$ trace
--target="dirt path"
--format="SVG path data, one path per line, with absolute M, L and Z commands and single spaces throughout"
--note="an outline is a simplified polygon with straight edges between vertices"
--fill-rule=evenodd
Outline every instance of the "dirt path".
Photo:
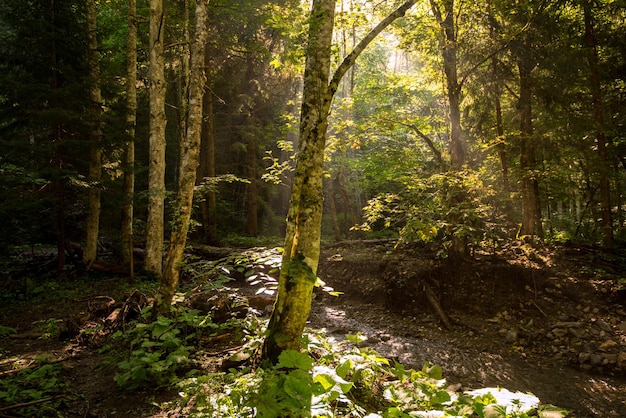
M 315 301 L 311 317 L 311 326 L 315 328 L 325 328 L 330 335 L 342 340 L 345 335 L 360 332 L 369 338 L 365 343 L 387 357 L 397 360 L 407 367 L 421 368 L 426 361 L 440 365 L 448 382 L 452 384 L 463 384 L 462 389 L 472 389 L 482 387 L 503 387 L 513 391 L 532 392 L 545 403 L 551 403 L 572 411 L 572 417 L 626 417 L 626 379 L 622 378 L 591 375 L 550 359 L 531 357 L 522 357 L 519 353 L 507 351 L 507 347 L 481 347 L 481 341 L 472 338 L 461 325 L 450 331 L 442 331 L 435 317 L 429 316 L 420 319 L 398 315 L 378 306 L 352 302 L 345 304 L 340 302 L 329 306 L 328 298 Z
M 412 270 L 412 279 L 417 278 L 415 271 L 429 263 L 418 259 L 385 261 L 386 249 L 377 250 L 334 249 L 325 253 L 319 274 L 326 282 L 345 295 L 336 298 L 322 293 L 314 301 L 310 320 L 312 328 L 325 328 L 328 334 L 341 339 L 347 334 L 361 333 L 369 338 L 364 343 L 386 356 L 399 361 L 407 367 L 421 368 L 426 361 L 441 366 L 449 384 L 461 384 L 463 389 L 486 387 L 503 387 L 513 391 L 532 392 L 543 401 L 568 409 L 574 417 L 626 417 L 626 375 L 623 370 L 604 366 L 593 370 L 589 364 L 578 364 L 578 355 L 585 347 L 611 339 L 623 350 L 626 343 L 625 332 L 596 332 L 598 323 L 624 324 L 624 319 L 612 311 L 624 312 L 620 305 L 607 306 L 606 295 L 601 292 L 599 299 L 590 293 L 586 281 L 575 281 L 576 285 L 567 288 L 558 286 L 558 294 L 544 292 L 544 283 L 532 278 L 535 288 L 529 291 L 523 285 L 506 286 L 486 298 L 484 289 L 479 300 L 457 288 L 464 298 L 450 297 L 446 308 L 454 324 L 451 329 L 443 329 L 440 320 L 425 300 L 416 298 L 408 286 L 395 305 L 390 296 L 390 277 L 397 279 L 405 271 Z M 579 339 L 569 335 L 560 339 L 549 332 L 563 319 L 580 325 Z M 482 285 L 497 287 L 482 273 L 495 269 L 483 263 L 469 276 L 483 278 Z M 522 337 L 508 335 L 515 329 L 523 329 L 528 333 Z M 527 328 L 515 328 L 518 323 L 529 324 Z M 494 280 L 502 281 L 503 277 L 493 274 Z M 439 293 L 445 295 L 446 290 L 443 284 Z M 432 278 L 434 269 L 429 269 L 427 275 Z M 412 299 L 412 306 L 406 306 L 406 301 Z M 562 275 L 571 283 L 570 275 Z

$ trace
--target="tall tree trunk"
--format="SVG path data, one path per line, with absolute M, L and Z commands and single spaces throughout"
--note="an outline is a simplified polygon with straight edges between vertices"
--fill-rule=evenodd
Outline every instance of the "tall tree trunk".
M 191 75 L 189 93 L 189 117 L 187 123 L 187 132 L 181 143 L 180 158 L 180 171 L 176 204 L 175 217 L 163 275 L 155 304 L 155 314 L 168 315 L 175 291 L 178 285 L 180 264 L 182 260 L 191 216 L 196 173 L 199 162 L 199 154 L 202 126 L 202 110 L 203 96 L 206 82 L 204 53 L 207 39 L 207 1 L 196 1 L 196 27 L 191 56 Z
M 497 73 L 497 61 L 494 56 L 492 59 L 492 68 L 494 80 L 493 85 L 494 102 L 496 121 L 496 126 L 498 138 L 498 151 L 501 167 L 503 189 L 505 193 L 508 193 L 510 189 L 508 171 L 508 165 L 506 156 L 507 152 L 506 148 L 506 144 L 504 140 L 504 126 L 502 118 L 502 113 L 500 96 L 501 96 L 498 74 Z
M 129 267 L 131 283 L 134 279 L 133 237 L 134 199 L 134 173 L 135 137 L 137 102 L 137 29 L 136 0 L 128 0 L 128 24 L 127 47 L 127 66 L 126 71 L 127 75 L 126 88 L 126 138 L 124 152 L 124 201 L 122 209 L 121 234 L 121 252 L 123 264 Z
M 334 22 L 335 0 L 313 0 L 312 5 L 304 78 L 303 100 L 301 110 L 298 153 L 287 221 L 287 227 L 277 297 L 269 323 L 262 351 L 263 357 L 275 362 L 282 351 L 288 349 L 299 349 L 301 336 L 310 312 L 312 292 L 315 283 L 320 251 L 321 226 L 323 199 L 322 191 L 324 150 L 331 102 L 342 78 L 368 44 L 386 27 L 399 17 L 403 15 L 417 0 L 407 1 L 393 13 L 382 21 L 370 32 L 363 39 L 338 67 L 329 83 L 332 37 Z
M 86 0 L 86 13 L 89 56 L 88 60 L 90 81 L 90 99 L 89 122 L 90 126 L 89 139 L 89 171 L 88 212 L 86 226 L 85 246 L 82 261 L 88 270 L 95 260 L 97 255 L 97 250 L 101 201 L 101 192 L 102 142 L 102 133 L 101 122 L 102 116 L 100 78 L 100 68 L 97 37 L 97 24 L 96 20 L 97 12 L 95 0 Z
M 255 133 L 249 131 L 255 127 L 251 126 L 247 126 L 248 130 L 245 134 L 247 137 L 247 164 L 248 178 L 249 182 L 246 188 L 246 233 L 251 236 L 258 236 L 258 211 L 257 168 L 257 147 Z M 251 121 L 247 119 L 246 123 L 251 123 Z M 249 117 L 248 119 L 252 119 L 254 117 Z
M 162 272 L 164 233 L 165 166 L 165 151 L 166 147 L 165 130 L 166 124 L 165 105 L 166 83 L 164 73 L 164 33 L 165 17 L 163 7 L 163 0 L 150 0 L 150 25 L 149 48 L 150 55 L 149 76 L 150 100 L 150 130 L 148 188 L 149 194 L 145 257 L 145 270 L 160 277 Z
M 60 273 L 64 268 L 66 263 L 65 245 L 66 241 L 65 214 L 65 186 L 60 176 L 55 181 L 56 205 L 56 225 L 57 247 L 57 269 Z M 50 0 L 50 37 L 51 41 L 50 50 L 50 80 L 51 88 L 55 89 L 59 88 L 58 72 L 58 65 L 56 39 L 56 31 L 55 27 L 56 23 L 55 0 Z M 54 155 L 55 168 L 61 172 L 63 168 L 63 157 L 60 151 L 61 141 L 62 141 L 61 128 L 58 124 L 51 128 L 52 141 L 56 145 Z
M 520 231 L 520 235 L 543 237 L 539 191 L 536 167 L 535 146 L 533 137 L 532 114 L 532 97 L 531 72 L 535 65 L 526 57 L 520 56 L 517 61 L 520 80 L 520 87 L 519 104 L 521 153 L 520 158 L 522 202 L 522 225 Z
M 435 0 L 431 0 L 431 8 L 441 28 L 442 38 L 441 42 L 444 71 L 446 82 L 447 97 L 449 108 L 450 138 L 449 147 L 450 147 L 451 165 L 453 169 L 460 170 L 465 162 L 465 148 L 462 135 L 460 105 L 460 86 L 458 81 L 457 62 L 457 46 L 454 7 L 454 0 L 444 0 L 443 5 L 443 15 L 439 6 Z
M 282 351 L 286 349 L 299 349 L 301 336 L 310 312 L 311 297 L 316 278 L 320 249 L 320 233 L 323 199 L 322 195 L 323 161 L 330 104 L 332 98 L 327 89 L 330 72 L 332 33 L 334 24 L 335 0 L 313 0 L 311 14 L 309 34 L 309 42 L 306 52 L 303 98 L 300 121 L 298 154 L 287 222 L 287 227 L 277 299 L 268 326 L 268 330 L 263 349 L 263 356 L 275 362 Z
M 443 13 L 435 0 L 431 0 L 431 9 L 441 28 L 441 43 L 444 71 L 446 82 L 446 89 L 449 112 L 450 135 L 449 142 L 451 168 L 455 171 L 460 171 L 465 163 L 465 148 L 462 135 L 460 105 L 460 86 L 458 81 L 457 62 L 457 46 L 454 7 L 454 0 L 443 0 Z M 449 252 L 450 258 L 464 258 L 467 253 L 467 247 L 466 238 L 455 233 L 452 237 Z M 463 190 L 454 190 L 450 196 L 450 206 L 454 207 L 460 205 L 466 197 Z M 448 220 L 452 226 L 458 225 L 461 221 L 458 211 L 454 211 Z
M 204 92 L 203 97 L 203 121 L 201 138 L 200 161 L 197 183 L 202 183 L 207 178 L 213 178 L 216 176 L 215 161 L 215 147 L 213 105 L 213 94 L 211 90 L 210 72 L 211 58 L 207 48 L 205 52 L 205 65 L 207 80 L 207 87 Z M 215 216 L 216 212 L 216 191 L 211 187 L 203 191 L 203 198 L 201 205 L 202 218 L 204 229 L 204 241 L 209 244 L 214 244 L 218 242 L 217 235 L 217 224 Z
M 611 208 L 609 168 L 609 164 L 607 158 L 607 144 L 605 133 L 602 95 L 600 77 L 598 66 L 597 41 L 594 33 L 594 29 L 592 19 L 592 5 L 589 0 L 585 0 L 583 4 L 584 14 L 586 44 L 588 51 L 588 60 L 590 72 L 590 80 L 592 97 L 594 112 L 594 120 L 596 127 L 596 144 L 598 153 L 599 165 L 598 169 L 600 180 L 600 198 L 602 221 L 602 228 L 603 244 L 606 246 L 613 246 L 613 232 Z
M 333 228 L 334 238 L 337 242 L 341 240 L 341 229 L 339 225 L 337 214 L 335 192 L 333 184 L 333 180 L 330 178 L 325 178 L 326 186 L 326 196 L 325 201 L 328 202 L 328 208 L 330 212 Z

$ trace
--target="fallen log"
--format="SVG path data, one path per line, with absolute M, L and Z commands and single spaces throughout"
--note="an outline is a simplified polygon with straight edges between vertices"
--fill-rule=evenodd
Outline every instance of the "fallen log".
M 335 248 L 344 246 L 359 245 L 374 245 L 394 243 L 398 242 L 398 238 L 387 238 L 383 239 L 374 239 L 352 240 L 345 240 L 327 244 L 322 244 L 322 248 Z
M 441 321 L 446 329 L 451 329 L 452 327 L 451 321 L 441 306 L 435 294 L 430 285 L 426 282 L 423 282 L 424 290 L 427 298 L 429 302 L 439 317 Z

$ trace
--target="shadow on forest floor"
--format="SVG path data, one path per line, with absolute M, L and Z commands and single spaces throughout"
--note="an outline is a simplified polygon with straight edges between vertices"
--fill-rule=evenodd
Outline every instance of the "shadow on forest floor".
M 318 276 L 343 295 L 334 296 L 318 291 L 313 302 L 310 326 L 340 340 L 348 334 L 360 333 L 368 338 L 362 343 L 409 367 L 420 368 L 426 362 L 440 365 L 448 382 L 463 389 L 496 386 L 537 395 L 541 401 L 569 409 L 575 417 L 620 417 L 626 410 L 626 316 L 623 294 L 619 287 L 622 272 L 626 271 L 626 251 L 605 252 L 589 247 L 529 248 L 523 245 L 510 247 L 498 254 L 474 254 L 470 261 L 453 264 L 440 260 L 427 248 L 409 247 L 393 250 L 389 243 L 361 245 L 353 243 L 324 249 Z M 75 290 L 64 293 L 49 282 L 31 278 L 43 293 L 58 294 L 55 298 L 33 298 L 29 301 L 4 300 L 0 312 L 0 325 L 16 329 L 19 338 L 0 338 L 0 379 L 12 370 L 27 367 L 37 358 L 47 356 L 61 365 L 59 379 L 64 385 L 64 397 L 53 400 L 67 417 L 102 417 L 114 415 L 134 417 L 171 416 L 153 405 L 175 398 L 177 394 L 166 391 L 128 393 L 117 388 L 113 380 L 116 368 L 102 366 L 105 357 L 91 344 L 78 344 L 75 339 L 40 338 L 62 319 L 74 318 L 87 308 L 97 309 L 95 301 L 104 305 L 108 299 L 124 300 L 133 292 L 123 277 L 112 275 L 101 275 L 87 283 L 68 279 L 67 287 Z M 242 295 L 254 296 L 255 290 L 242 278 L 228 284 Z M 425 289 L 430 289 L 439 306 L 449 318 L 451 325 L 446 329 Z M 13 284 L 8 276 L 2 283 L 2 295 L 10 297 Z

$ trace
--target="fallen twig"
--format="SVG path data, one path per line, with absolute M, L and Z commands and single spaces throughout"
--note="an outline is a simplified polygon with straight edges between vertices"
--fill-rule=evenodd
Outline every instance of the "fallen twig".
M 63 394 L 57 395 L 32 401 L 11 405 L 6 407 L 0 408 L 0 413 L 5 412 L 16 409 L 20 409 L 26 407 L 38 404 L 52 401 L 65 398 L 70 400 L 70 396 Z
M 539 311 L 546 319 L 549 319 L 548 315 L 542 310 L 536 302 L 532 301 L 531 302 Z

